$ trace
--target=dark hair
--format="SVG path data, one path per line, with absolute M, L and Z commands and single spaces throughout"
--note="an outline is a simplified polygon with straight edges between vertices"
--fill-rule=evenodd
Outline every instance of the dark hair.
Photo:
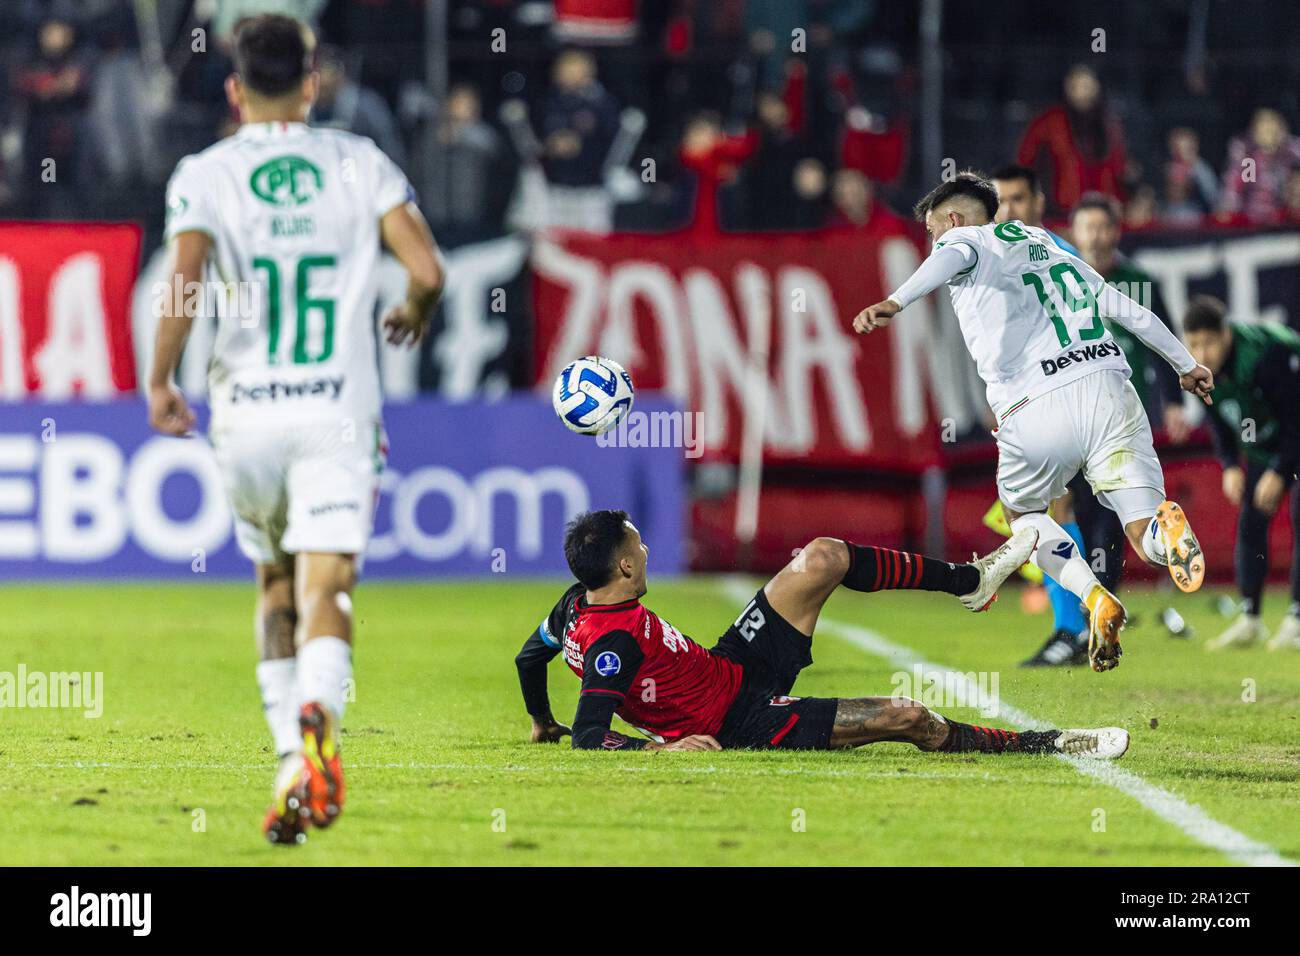
M 996 190 L 991 183 L 975 171 L 968 170 L 960 173 L 952 180 L 943 182 L 919 201 L 913 209 L 918 220 L 923 221 L 928 212 L 956 197 L 965 197 L 973 199 L 982 205 L 990 221 L 994 218 L 999 205 Z
M 1220 300 L 1210 295 L 1197 295 L 1191 299 L 1183 319 L 1184 333 L 1207 331 L 1219 333 L 1225 331 L 1227 306 Z
M 994 172 L 990 178 L 993 181 L 1009 181 L 1024 180 L 1031 192 L 1037 194 L 1042 192 L 1038 174 L 1032 167 L 1014 164 L 1010 164 L 1001 167 Z
M 621 510 L 597 510 L 579 514 L 567 525 L 564 544 L 565 558 L 574 577 L 589 590 L 596 590 L 608 584 L 613 576 L 616 555 L 626 539 L 628 514 Z
M 312 70 L 315 39 L 310 28 L 300 21 L 290 17 L 272 14 L 266 14 L 242 19 L 236 24 L 233 56 L 236 72 L 245 86 L 255 93 L 269 97 L 281 96 L 294 90 Z
M 1118 202 L 1112 197 L 1099 192 L 1088 192 L 1083 195 L 1071 211 L 1070 220 L 1072 221 L 1080 211 L 1091 209 L 1104 211 L 1114 225 L 1121 221 L 1121 212 Z

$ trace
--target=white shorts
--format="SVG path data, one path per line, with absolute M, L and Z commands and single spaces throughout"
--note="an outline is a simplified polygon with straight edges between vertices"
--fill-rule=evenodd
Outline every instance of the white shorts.
M 1153 447 L 1152 431 L 1140 399 L 1125 375 L 1117 370 L 1102 370 L 1085 376 L 1035 398 L 1010 413 L 994 431 L 999 453 L 997 480 L 999 496 L 1006 507 L 1018 513 L 1040 512 L 1064 493 L 1069 483 L 1081 469 L 1101 503 L 1117 513 L 1123 523 L 1153 516 L 1164 498 L 1163 472 Z
M 387 441 L 380 423 L 351 420 L 215 430 L 209 435 L 235 518 L 236 539 L 242 553 L 256 563 L 277 563 L 287 554 L 315 552 L 363 555 L 370 538 L 380 475 L 386 462 Z

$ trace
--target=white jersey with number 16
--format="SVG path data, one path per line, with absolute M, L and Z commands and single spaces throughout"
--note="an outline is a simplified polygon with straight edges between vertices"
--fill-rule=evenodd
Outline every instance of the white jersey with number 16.
M 310 128 L 303 123 L 244 124 L 234 136 L 180 162 L 168 187 L 167 239 L 195 229 L 212 237 L 209 280 L 221 283 L 224 291 L 216 305 L 218 325 L 209 379 L 213 429 L 324 420 L 379 421 L 380 397 L 374 336 L 375 272 L 380 256 L 379 223 L 381 216 L 414 197 L 403 172 L 368 139 L 341 131 Z

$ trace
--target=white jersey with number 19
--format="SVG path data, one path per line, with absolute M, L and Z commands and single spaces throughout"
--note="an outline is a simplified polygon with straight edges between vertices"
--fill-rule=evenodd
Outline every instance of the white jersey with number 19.
M 1008 509 L 1023 514 L 1046 510 L 1081 470 L 1103 503 L 1115 510 L 1125 524 L 1154 515 L 1164 497 L 1163 476 L 1144 409 L 1128 378 L 1132 373 L 1122 350 L 1114 341 L 1103 320 L 1117 321 L 1166 360 L 1182 376 L 1197 365 L 1188 350 L 1150 310 L 1109 286 L 1091 266 L 1061 249 L 1045 230 L 1013 221 L 944 230 L 928 260 L 889 297 L 903 307 L 947 282 L 965 341 L 985 382 L 988 400 L 997 418 L 999 496 Z
M 969 263 L 947 282 L 963 336 L 987 389 L 987 399 L 1000 420 L 1021 403 L 1089 373 L 1108 368 L 1131 374 L 1127 360 L 1102 321 L 1096 294 L 1105 282 L 1087 264 L 1062 250 L 1045 230 L 1016 221 L 953 228 L 945 232 L 934 248 L 962 247 Z
M 210 264 L 224 289 L 209 377 L 213 430 L 348 418 L 361 425 L 380 420 L 380 395 L 374 340 L 375 274 L 380 255 L 379 222 L 383 215 L 414 197 L 404 173 L 369 139 L 340 131 L 311 128 L 301 123 L 244 124 L 234 135 L 180 162 L 168 187 L 167 239 L 187 231 L 201 231 L 212 237 Z

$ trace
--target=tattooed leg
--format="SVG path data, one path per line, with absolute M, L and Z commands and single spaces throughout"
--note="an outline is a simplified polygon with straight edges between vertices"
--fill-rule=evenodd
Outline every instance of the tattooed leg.
M 832 749 L 853 748 L 876 742 L 891 741 L 912 743 L 924 750 L 940 749 L 948 734 L 948 726 L 942 717 L 915 701 L 905 698 L 875 697 L 871 698 L 843 698 L 838 701 L 835 720 L 828 746 Z
M 295 634 L 298 617 L 295 606 L 293 564 L 258 564 L 257 569 L 257 582 L 258 596 L 255 627 L 259 660 L 275 660 L 294 657 L 296 648 Z
M 839 699 L 834 724 L 828 746 L 832 749 L 852 748 L 883 741 L 909 742 L 924 751 L 1008 753 L 1049 753 L 1061 731 L 1017 731 L 979 727 L 947 719 L 916 701 L 905 698 Z

